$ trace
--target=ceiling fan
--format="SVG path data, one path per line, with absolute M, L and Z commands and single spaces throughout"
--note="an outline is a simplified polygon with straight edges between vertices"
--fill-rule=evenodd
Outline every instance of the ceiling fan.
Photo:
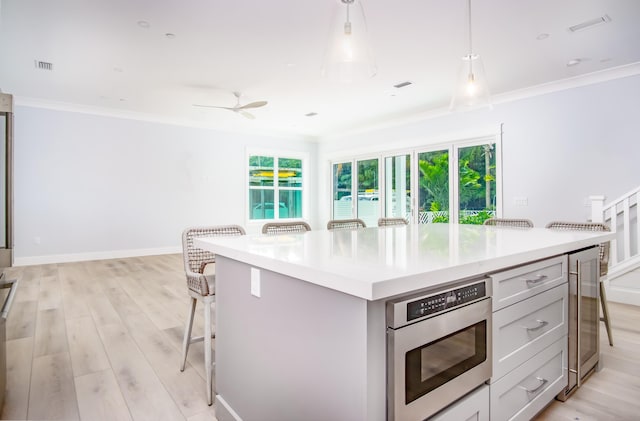
M 210 105 L 194 104 L 192 105 L 197 107 L 214 108 L 229 110 L 234 112 L 240 114 L 249 119 L 255 119 L 255 116 L 247 111 L 247 109 L 258 108 L 267 105 L 268 101 L 258 101 L 249 103 L 244 105 L 240 105 L 240 100 L 241 92 L 232 92 L 236 98 L 236 105 L 232 107 L 214 106 Z

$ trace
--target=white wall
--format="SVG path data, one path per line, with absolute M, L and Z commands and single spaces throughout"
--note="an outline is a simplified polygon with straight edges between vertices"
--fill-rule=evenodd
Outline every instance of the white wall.
M 245 158 L 247 146 L 270 150 L 300 151 L 315 156 L 317 144 L 297 139 L 284 139 L 243 134 L 235 134 L 203 129 L 23 106 L 15 108 L 14 195 L 15 264 L 25 264 L 149 254 L 180 251 L 181 232 L 186 226 L 210 224 L 239 224 L 246 226 L 246 172 Z M 310 160 L 309 175 L 317 172 L 315 160 Z M 308 194 L 315 195 L 317 187 L 312 181 Z
M 330 181 L 330 160 L 334 158 L 429 144 L 496 133 L 503 122 L 503 217 L 524 217 L 532 219 L 536 226 L 543 226 L 551 220 L 587 220 L 590 216 L 590 208 L 584 205 L 589 195 L 602 194 L 611 200 L 640 185 L 640 173 L 637 169 L 640 156 L 640 76 L 637 75 L 495 105 L 492 111 L 487 109 L 464 113 L 451 113 L 438 117 L 373 131 L 324 139 L 319 152 L 320 194 L 329 197 Z M 514 206 L 515 197 L 527 197 L 528 206 Z M 330 206 L 322 206 L 319 219 L 329 219 Z

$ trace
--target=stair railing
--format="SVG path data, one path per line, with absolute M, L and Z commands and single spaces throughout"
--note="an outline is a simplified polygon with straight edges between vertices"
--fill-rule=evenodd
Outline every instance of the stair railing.
M 640 223 L 638 223 L 640 206 L 640 186 L 636 188 L 607 204 L 604 203 L 605 196 L 590 196 L 592 213 L 591 222 L 602 222 L 608 225 L 612 231 L 616 231 L 616 239 L 611 242 L 611 248 L 609 264 L 610 270 L 623 269 L 626 264 L 636 262 L 640 257 L 639 249 L 640 235 Z

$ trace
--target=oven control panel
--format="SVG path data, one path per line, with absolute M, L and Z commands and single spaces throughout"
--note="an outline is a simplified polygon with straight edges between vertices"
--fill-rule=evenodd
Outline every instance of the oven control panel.
M 486 282 L 482 281 L 443 292 L 420 298 L 414 301 L 411 301 L 406 304 L 407 322 L 457 307 L 483 298 L 487 296 L 486 286 Z

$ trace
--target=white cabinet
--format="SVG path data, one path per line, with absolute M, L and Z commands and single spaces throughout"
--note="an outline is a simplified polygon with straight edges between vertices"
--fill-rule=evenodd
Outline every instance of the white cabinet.
M 566 338 L 568 331 L 567 315 L 568 315 L 567 284 L 565 283 L 530 298 L 498 311 L 493 314 L 493 369 L 492 382 L 497 380 L 545 348 L 561 338 Z
M 483 385 L 429 419 L 429 421 L 447 421 L 451 420 L 462 421 L 489 421 L 490 417 L 489 406 L 489 386 Z
M 567 256 L 559 256 L 491 275 L 493 291 L 493 373 L 490 383 L 490 416 L 492 421 L 513 420 L 528 420 L 547 405 L 567 384 L 568 310 Z
M 490 397 L 491 421 L 512 420 L 529 420 L 542 409 L 555 397 L 557 393 L 565 387 L 568 379 L 566 368 L 568 342 L 565 338 L 556 342 L 507 374 L 496 382 L 491 384 Z
M 564 255 L 517 267 L 513 269 L 500 272 L 490 275 L 493 282 L 493 310 L 496 311 L 535 295 L 556 286 L 567 283 L 567 256 Z

